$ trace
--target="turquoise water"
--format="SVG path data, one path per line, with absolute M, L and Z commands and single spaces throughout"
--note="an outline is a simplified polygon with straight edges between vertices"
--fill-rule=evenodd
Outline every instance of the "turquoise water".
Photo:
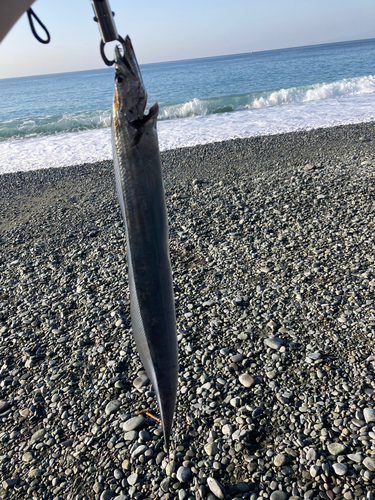
M 328 100 L 334 98 L 375 92 L 375 39 L 365 40 L 233 55 L 198 59 L 141 65 L 144 82 L 147 90 L 149 106 L 158 101 L 161 108 L 159 118 L 169 120 L 187 117 L 272 107 L 309 101 Z M 96 70 L 0 80 L 0 93 L 2 105 L 0 111 L 0 141 L 109 127 L 110 123 L 110 111 L 113 89 L 113 67 Z

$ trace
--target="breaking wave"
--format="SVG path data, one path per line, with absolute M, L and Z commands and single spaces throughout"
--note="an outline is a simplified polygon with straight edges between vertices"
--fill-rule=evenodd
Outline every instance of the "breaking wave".
M 375 92 L 375 75 L 370 75 L 336 81 L 329 83 L 322 83 L 271 90 L 262 91 L 236 95 L 213 97 L 201 99 L 195 98 L 187 102 L 164 104 L 160 105 L 159 120 L 165 120 L 178 119 L 188 117 L 193 117 L 244 110 L 255 110 L 261 108 L 280 106 L 319 100 L 332 99 Z M 110 109 L 99 109 L 45 116 L 31 116 L 4 121 L 0 121 L 0 141 L 33 137 L 38 136 L 105 128 L 110 127 Z
M 162 106 L 160 110 L 159 119 L 172 119 L 236 111 L 248 109 L 249 110 L 289 104 L 335 98 L 358 94 L 362 94 L 375 92 L 375 75 L 340 80 L 330 83 L 322 83 L 288 88 L 284 89 L 246 93 L 247 94 L 224 96 L 202 99 L 194 99 L 188 102 Z
M 4 121 L 0 121 L 0 141 L 11 139 L 29 138 L 43 135 L 47 135 L 70 132 L 75 132 L 93 129 L 106 128 L 110 126 L 110 109 L 106 110 L 97 110 L 67 113 L 43 116 L 28 116 Z

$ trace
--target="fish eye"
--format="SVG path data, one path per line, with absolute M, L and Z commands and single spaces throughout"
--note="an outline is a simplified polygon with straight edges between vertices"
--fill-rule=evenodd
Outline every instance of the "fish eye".
M 123 76 L 119 75 L 120 76 L 117 76 L 116 80 L 118 81 L 116 82 L 120 84 L 124 82 L 125 80 Z

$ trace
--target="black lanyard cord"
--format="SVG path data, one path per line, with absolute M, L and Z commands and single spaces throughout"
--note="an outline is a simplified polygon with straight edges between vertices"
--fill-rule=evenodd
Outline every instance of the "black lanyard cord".
M 50 42 L 51 38 L 49 33 L 47 29 L 37 16 L 34 11 L 30 8 L 27 10 L 27 14 L 30 26 L 32 32 L 35 37 L 40 43 L 47 44 Z M 43 40 L 37 33 L 35 29 L 34 25 L 33 16 L 37 22 L 45 32 L 47 36 L 47 40 Z

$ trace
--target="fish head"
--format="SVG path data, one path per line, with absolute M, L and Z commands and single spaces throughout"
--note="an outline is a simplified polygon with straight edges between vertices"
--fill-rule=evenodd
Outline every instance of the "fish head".
M 147 101 L 147 93 L 144 86 L 141 74 L 134 51 L 130 38 L 127 36 L 124 40 L 120 39 L 121 44 L 120 47 L 116 46 L 115 51 L 115 86 L 114 105 L 117 111 L 125 115 L 129 122 L 142 120 Z

